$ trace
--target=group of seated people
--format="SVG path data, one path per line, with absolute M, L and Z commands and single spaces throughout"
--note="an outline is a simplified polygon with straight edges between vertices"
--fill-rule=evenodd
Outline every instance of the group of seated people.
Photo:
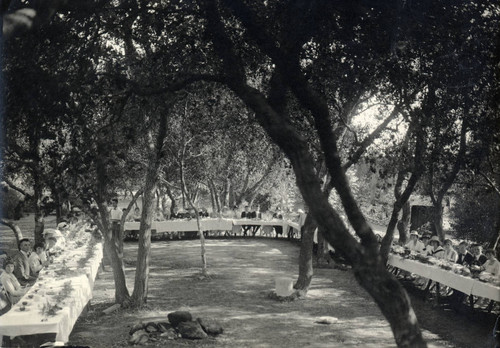
M 163 212 L 159 209 L 157 209 L 152 220 L 157 221 L 163 221 L 177 219 L 192 219 L 196 218 L 196 214 L 195 209 L 191 208 L 187 210 L 181 209 L 174 209 L 174 213 L 171 215 L 169 211 Z M 127 217 L 127 221 L 136 222 L 141 222 L 141 211 L 139 207 L 136 207 Z M 201 218 L 211 217 L 206 208 L 200 208 L 197 215 Z
M 1 258 L 3 262 L 3 270 L 0 275 L 0 315 L 9 310 L 12 305 L 18 302 L 28 289 L 36 280 L 40 271 L 45 267 L 52 263 L 54 258 L 60 251 L 58 244 L 58 238 L 60 241 L 63 237 L 58 230 L 49 230 L 49 233 L 44 233 L 44 241 L 35 243 L 33 246 L 30 240 L 26 237 L 18 241 L 18 250 L 10 255 L 4 253 Z M 54 235 L 53 231 L 59 232 L 57 236 Z
M 468 250 L 468 243 L 463 241 L 458 244 L 457 250 L 455 250 L 451 239 L 445 239 L 442 246 L 438 236 L 432 236 L 428 233 L 424 233 L 419 240 L 419 234 L 415 231 L 410 232 L 410 240 L 404 247 L 408 249 L 423 254 L 467 266 L 478 266 L 480 270 L 487 272 L 496 276 L 500 276 L 500 263 L 495 256 L 495 250 L 491 249 L 486 250 L 484 255 L 482 252 L 482 246 L 479 244 L 470 244 L 470 253 Z
M 283 220 L 285 216 L 287 220 L 297 221 L 301 227 L 304 223 L 306 214 L 300 209 L 295 213 L 291 211 L 283 212 L 279 206 L 273 211 L 262 211 L 259 204 L 255 206 L 246 205 L 243 210 L 235 206 L 231 210 L 225 205 L 220 212 L 210 212 L 205 208 L 202 207 L 198 209 L 198 217 L 203 218 L 246 219 L 260 219 L 268 221 L 275 219 Z M 261 235 L 266 236 L 270 236 L 275 235 L 276 238 L 284 233 L 282 225 L 274 225 L 246 224 L 244 225 L 235 225 L 231 231 L 205 231 L 206 236 L 211 233 L 221 235 L 223 232 L 225 236 L 235 235 L 241 235 L 246 236 L 250 233 L 254 236 L 260 231 Z M 164 213 L 161 209 L 157 209 L 153 217 L 153 221 L 162 221 L 180 219 L 192 219 L 196 218 L 196 211 L 192 208 L 185 209 L 181 208 L 180 209 L 174 208 L 173 213 L 170 214 L 170 210 Z M 126 220 L 130 222 L 141 222 L 141 211 L 139 207 L 135 207 L 133 211 L 129 213 Z M 186 233 L 180 232 L 167 232 L 162 235 L 168 234 L 169 239 L 176 237 L 180 238 Z M 288 237 L 291 238 L 298 236 L 298 232 L 290 226 L 287 232 Z M 125 238 L 137 239 L 138 236 L 137 231 L 127 231 Z M 117 204 L 117 199 L 113 201 Z

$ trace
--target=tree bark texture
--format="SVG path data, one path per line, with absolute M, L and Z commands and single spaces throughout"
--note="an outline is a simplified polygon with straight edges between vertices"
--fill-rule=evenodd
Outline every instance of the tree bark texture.
M 138 246 L 137 264 L 132 299 L 135 306 L 141 306 L 147 302 L 149 275 L 149 266 L 151 250 L 151 227 L 155 211 L 154 207 L 156 202 L 155 197 L 163 150 L 164 142 L 166 135 L 166 130 L 167 114 L 160 114 L 159 120 L 158 131 L 155 138 L 152 128 L 148 133 L 149 145 L 148 164 L 146 174 L 143 198 L 143 209 L 141 217 Z
M 317 226 L 314 222 L 311 214 L 307 214 L 304 224 L 301 228 L 301 234 L 302 238 L 300 247 L 299 262 L 299 275 L 294 287 L 298 291 L 301 296 L 305 296 L 311 283 L 314 271 L 313 270 L 313 246 L 314 232 Z
M 411 214 L 411 206 L 409 201 L 407 201 L 403 206 L 402 210 L 402 214 L 401 218 L 398 222 L 397 226 L 399 234 L 399 240 L 401 244 L 406 244 L 408 240 L 409 234 L 409 229 Z
M 109 216 L 107 203 L 108 179 L 107 181 L 106 165 L 102 159 L 106 157 L 104 155 L 98 157 L 96 162 L 97 178 L 97 184 L 98 188 L 95 200 L 97 204 L 99 213 L 94 219 L 104 238 L 104 246 L 106 255 L 110 259 L 115 286 L 115 302 L 122 304 L 128 301 L 130 296 L 126 283 L 123 260 L 123 253 L 119 251 L 120 244 L 113 235 L 109 222 Z M 106 144 L 100 143 L 97 148 L 99 154 L 106 153 Z

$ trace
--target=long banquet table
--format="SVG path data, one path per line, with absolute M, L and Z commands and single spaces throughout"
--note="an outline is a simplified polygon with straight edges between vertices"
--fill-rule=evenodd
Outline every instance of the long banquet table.
M 450 270 L 446 270 L 435 265 L 423 263 L 415 260 L 407 259 L 395 254 L 390 254 L 388 261 L 390 265 L 398 268 L 418 275 L 422 277 L 427 278 L 439 283 L 460 291 L 468 295 L 473 295 L 490 299 L 496 301 L 500 301 L 500 287 L 490 283 L 484 282 L 474 278 L 468 277 L 455 273 Z
M 102 243 L 97 243 L 93 248 L 93 254 L 87 261 L 83 267 L 77 263 L 87 254 L 87 247 L 75 248 L 69 248 L 65 251 L 47 268 L 41 270 L 38 280 L 16 304 L 7 313 L 0 317 L 0 336 L 8 336 L 12 337 L 37 334 L 55 333 L 55 340 L 59 342 L 67 342 L 72 329 L 78 318 L 92 297 L 94 281 L 96 276 L 103 256 Z M 72 289 L 68 296 L 61 302 L 57 303 L 61 308 L 55 315 L 42 314 L 42 307 L 49 302 L 53 305 L 55 299 L 69 281 Z M 62 275 L 58 277 L 57 272 L 62 267 L 72 270 L 71 275 L 67 276 Z M 23 311 L 21 309 L 23 302 L 28 302 Z
M 270 220 L 248 219 L 211 218 L 204 218 L 200 220 L 201 229 L 204 231 L 215 230 L 223 230 L 221 231 L 231 230 L 234 226 L 253 225 L 266 226 L 264 225 L 273 226 L 282 226 L 284 231 L 288 231 L 288 226 L 300 231 L 300 227 L 297 223 L 285 220 L 276 219 Z M 161 233 L 166 232 L 174 232 L 197 231 L 198 229 L 196 219 L 192 219 L 188 220 L 179 220 L 153 221 L 151 229 Z M 140 222 L 126 222 L 123 229 L 127 231 L 139 230 Z

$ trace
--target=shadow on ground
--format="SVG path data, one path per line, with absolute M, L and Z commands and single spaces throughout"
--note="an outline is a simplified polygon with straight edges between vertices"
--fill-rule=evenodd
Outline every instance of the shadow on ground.
M 391 330 L 380 311 L 367 294 L 356 282 L 351 272 L 332 269 L 317 269 L 307 299 L 290 302 L 279 302 L 268 297 L 274 286 L 274 279 L 278 276 L 289 276 L 294 278 L 297 271 L 298 246 L 282 240 L 250 239 L 206 240 L 207 257 L 211 279 L 199 280 L 201 258 L 199 240 L 153 242 L 152 250 L 149 293 L 147 308 L 133 311 L 119 311 L 107 316 L 97 316 L 98 312 L 110 305 L 114 296 L 111 270 L 102 273 L 95 286 L 93 308 L 87 316 L 79 319 L 70 338 L 70 343 L 95 347 L 121 347 L 126 345 L 129 327 L 137 321 L 163 317 L 174 310 L 189 310 L 196 316 L 209 316 L 217 318 L 225 328 L 224 334 L 215 339 L 196 341 L 179 340 L 171 342 L 168 347 L 204 346 L 229 347 L 374 347 L 395 347 Z M 135 243 L 125 243 L 127 281 L 130 287 L 133 283 L 134 269 L 137 248 Z M 455 345 L 426 330 L 425 335 L 430 347 L 466 347 L 466 345 Z M 329 325 L 314 323 L 320 316 L 333 316 L 339 318 L 336 323 Z

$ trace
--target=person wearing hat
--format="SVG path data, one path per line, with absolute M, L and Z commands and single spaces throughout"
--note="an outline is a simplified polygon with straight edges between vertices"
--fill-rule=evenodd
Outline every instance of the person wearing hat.
M 430 255 L 437 258 L 443 258 L 444 256 L 444 250 L 441 246 L 441 243 L 438 237 L 436 236 L 432 236 L 430 239 L 429 244 L 431 247 Z
M 410 240 L 405 244 L 405 248 L 409 249 L 409 250 L 421 253 L 422 252 L 424 248 L 424 244 L 420 241 L 419 240 L 418 236 L 419 238 L 418 232 L 417 232 L 413 230 L 413 231 L 410 232 Z
M 15 263 L 16 262 L 12 259 L 7 258 L 4 263 L 4 271 L 0 276 L 0 282 L 3 288 L 7 294 L 9 299 L 12 304 L 14 304 L 19 301 L 19 299 L 26 293 L 27 289 L 22 287 L 16 276 L 14 275 Z
M 450 261 L 454 263 L 457 261 L 458 255 L 456 251 L 455 251 L 453 247 L 453 243 L 451 239 L 448 238 L 444 240 L 444 259 Z

